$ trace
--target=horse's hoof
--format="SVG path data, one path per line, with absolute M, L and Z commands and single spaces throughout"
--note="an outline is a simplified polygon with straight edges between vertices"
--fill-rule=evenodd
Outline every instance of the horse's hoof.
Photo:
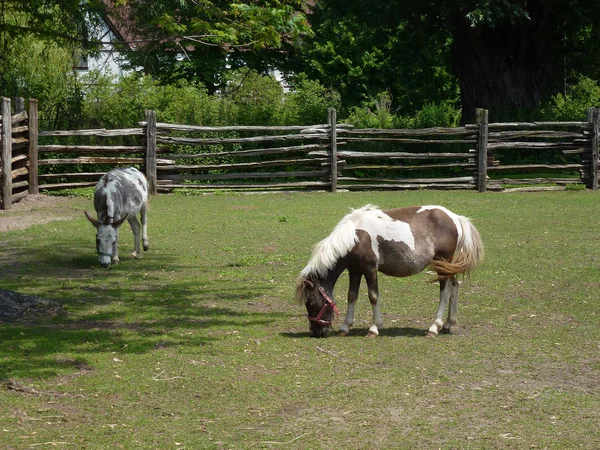
M 429 331 L 426 336 L 428 338 L 433 338 L 437 337 L 437 333 L 436 333 Z
M 378 335 L 378 333 L 376 333 L 371 331 L 370 330 L 366 336 L 367 338 L 371 338 L 379 336 Z
M 449 334 L 451 333 L 451 329 L 449 328 L 443 328 L 440 330 L 440 334 Z
M 149 249 L 149 245 L 147 244 L 143 244 L 143 249 L 144 251 L 148 251 Z
M 343 337 L 348 336 L 349 332 L 340 330 L 338 332 L 338 336 L 342 336 Z

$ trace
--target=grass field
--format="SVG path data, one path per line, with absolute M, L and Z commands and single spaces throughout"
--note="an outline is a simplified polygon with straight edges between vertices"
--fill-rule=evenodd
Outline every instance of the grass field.
M 417 191 L 405 192 L 232 195 L 160 195 L 152 199 L 149 217 L 150 250 L 139 261 L 125 258 L 134 244 L 127 224 L 121 230 L 121 264 L 104 271 L 97 264 L 93 229 L 82 213 L 92 209 L 91 199 L 76 197 L 62 206 L 77 217 L 0 234 L 0 287 L 63 303 L 66 313 L 58 318 L 36 317 L 25 322 L 0 325 L 0 448 L 173 449 L 231 448 L 424 449 L 545 449 L 600 449 L 600 267 L 600 194 L 589 192 L 492 193 Z M 472 218 L 486 244 L 486 261 L 461 287 L 456 332 L 433 339 L 424 338 L 437 308 L 438 289 L 425 274 L 403 279 L 381 276 L 380 285 L 385 323 L 380 337 L 365 339 L 372 313 L 363 287 L 351 336 L 310 339 L 304 308 L 293 303 L 294 281 L 308 260 L 312 245 L 326 236 L 350 207 L 360 207 L 368 202 L 384 208 L 420 204 L 440 204 Z M 345 314 L 346 276 L 337 285 L 336 298 Z

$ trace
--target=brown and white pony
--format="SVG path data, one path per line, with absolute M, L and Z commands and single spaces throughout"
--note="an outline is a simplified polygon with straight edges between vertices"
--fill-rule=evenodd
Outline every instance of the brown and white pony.
M 378 287 L 378 272 L 397 277 L 416 275 L 428 267 L 437 273 L 440 287 L 440 299 L 435 320 L 428 331 L 428 336 L 436 336 L 440 332 L 448 333 L 456 322 L 459 284 L 456 275 L 467 273 L 483 260 L 484 250 L 480 235 L 469 219 L 458 215 L 441 206 L 417 206 L 386 210 L 381 210 L 369 204 L 348 214 L 339 222 L 330 235 L 315 246 L 310 261 L 301 273 L 296 286 L 296 299 L 307 307 L 311 336 L 316 337 L 327 337 L 337 309 L 333 296 L 334 286 L 341 274 L 347 269 L 349 274 L 348 307 L 344 323 L 339 326 L 339 334 L 347 335 L 354 321 L 354 311 L 362 276 L 366 279 L 369 299 L 373 310 L 373 322 L 367 336 L 377 336 L 383 322 L 380 310 L 380 301 Z M 442 321 L 449 303 L 448 321 Z

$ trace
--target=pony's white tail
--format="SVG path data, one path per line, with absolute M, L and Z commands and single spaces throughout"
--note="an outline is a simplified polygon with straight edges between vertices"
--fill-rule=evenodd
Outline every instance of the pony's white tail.
M 459 233 L 459 237 L 454 255 L 451 261 L 441 260 L 434 260 L 430 266 L 438 275 L 436 280 L 450 278 L 459 274 L 467 274 L 482 262 L 484 255 L 484 246 L 478 231 L 468 218 L 461 216 L 457 216 L 463 233 Z

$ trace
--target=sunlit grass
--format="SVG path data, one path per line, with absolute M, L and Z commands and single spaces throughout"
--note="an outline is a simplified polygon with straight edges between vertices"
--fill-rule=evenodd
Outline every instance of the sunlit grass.
M 94 231 L 81 213 L 76 220 L 56 222 L 0 235 L 2 287 L 63 303 L 66 315 L 35 323 L 0 324 L 0 378 L 7 388 L 0 392 L 0 448 L 26 448 L 43 444 L 79 448 L 502 448 L 596 448 L 600 438 L 600 360 L 599 301 L 600 238 L 597 231 L 598 194 L 590 192 L 491 193 L 418 191 L 406 192 L 227 195 L 159 195 L 151 201 L 149 232 L 151 249 L 139 260 L 127 260 L 109 270 L 99 269 L 94 251 Z M 294 281 L 308 260 L 312 246 L 327 235 L 346 211 L 371 202 L 385 208 L 418 204 L 440 204 L 471 218 L 483 236 L 487 254 L 484 265 L 462 284 L 459 305 L 459 325 L 454 334 L 427 340 L 424 336 L 437 307 L 437 286 L 427 283 L 427 275 L 398 279 L 380 277 L 385 327 L 377 339 L 364 339 L 372 315 L 363 286 L 353 334 L 321 340 L 309 339 L 305 311 L 293 303 Z M 126 225 L 121 229 L 121 252 L 124 257 L 133 247 L 132 233 Z M 347 280 L 343 276 L 335 291 L 342 310 Z M 73 209 L 91 209 L 90 198 L 73 199 Z

